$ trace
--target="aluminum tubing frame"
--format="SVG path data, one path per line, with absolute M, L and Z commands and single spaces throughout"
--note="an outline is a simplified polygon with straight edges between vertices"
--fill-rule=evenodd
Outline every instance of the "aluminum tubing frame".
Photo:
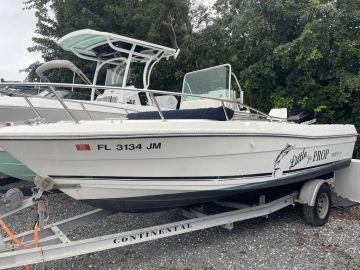
M 61 259 L 115 248 L 167 237 L 228 224 L 257 217 L 265 216 L 293 204 L 297 193 L 293 193 L 268 203 L 239 210 L 235 210 L 207 216 L 185 220 L 177 222 L 125 232 L 108 235 L 65 243 L 29 249 L 13 251 L 4 253 L 0 253 L 0 269 L 5 269 L 30 264 L 43 263 L 49 261 Z

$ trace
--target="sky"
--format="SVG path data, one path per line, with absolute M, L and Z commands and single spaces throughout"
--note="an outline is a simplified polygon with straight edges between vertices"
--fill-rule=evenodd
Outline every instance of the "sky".
M 35 15 L 33 10 L 23 10 L 23 0 L 0 0 L 0 34 L 1 32 L 0 41 L 0 78 L 4 78 L 6 80 L 25 80 L 26 73 L 18 71 L 27 67 L 32 63 L 42 59 L 40 53 L 29 53 L 26 48 L 34 45 L 31 39 L 34 35 L 36 20 Z

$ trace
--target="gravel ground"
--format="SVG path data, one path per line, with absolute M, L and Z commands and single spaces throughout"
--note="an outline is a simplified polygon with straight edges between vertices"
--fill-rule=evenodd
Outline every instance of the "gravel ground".
M 120 269 L 179 270 L 256 269 L 360 269 L 360 206 L 357 205 L 345 210 L 333 210 L 329 223 L 319 228 L 310 227 L 304 223 L 301 217 L 301 208 L 295 207 L 290 207 L 271 215 L 268 219 L 260 218 L 235 223 L 234 229 L 230 231 L 220 228 L 214 228 L 115 249 L 46 263 L 44 269 Z M 146 214 L 116 214 L 74 230 L 68 233 L 69 239 L 81 239 L 106 234 L 176 221 L 183 219 L 177 210 Z M 91 210 L 92 208 L 84 204 L 77 202 L 63 194 L 55 194 L 50 196 L 50 206 L 51 222 L 59 220 Z M 30 229 L 34 221 L 34 211 L 28 209 L 6 219 L 7 224 L 16 232 Z M 15 186 L 27 187 L 21 182 L 0 187 L 4 189 Z

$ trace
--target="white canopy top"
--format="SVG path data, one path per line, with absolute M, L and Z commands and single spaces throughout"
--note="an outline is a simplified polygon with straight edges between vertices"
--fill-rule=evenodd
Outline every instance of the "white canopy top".
M 80 57 L 83 58 L 96 61 L 100 59 L 104 61 L 114 58 L 118 58 L 122 56 L 127 59 L 131 53 L 131 62 L 141 62 L 146 63 L 149 59 L 168 58 L 172 56 L 176 58 L 179 50 L 131 38 L 115 34 L 88 29 L 84 29 L 69 33 L 63 37 L 58 41 L 58 45 L 64 50 L 73 52 Z

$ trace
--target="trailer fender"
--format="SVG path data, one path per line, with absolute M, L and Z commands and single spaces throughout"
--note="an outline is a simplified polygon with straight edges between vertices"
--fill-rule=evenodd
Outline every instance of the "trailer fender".
M 319 189 L 324 183 L 328 184 L 328 181 L 321 179 L 317 179 L 313 180 L 307 181 L 302 187 L 297 201 L 296 202 L 310 206 L 314 206 L 315 204 L 316 196 Z

